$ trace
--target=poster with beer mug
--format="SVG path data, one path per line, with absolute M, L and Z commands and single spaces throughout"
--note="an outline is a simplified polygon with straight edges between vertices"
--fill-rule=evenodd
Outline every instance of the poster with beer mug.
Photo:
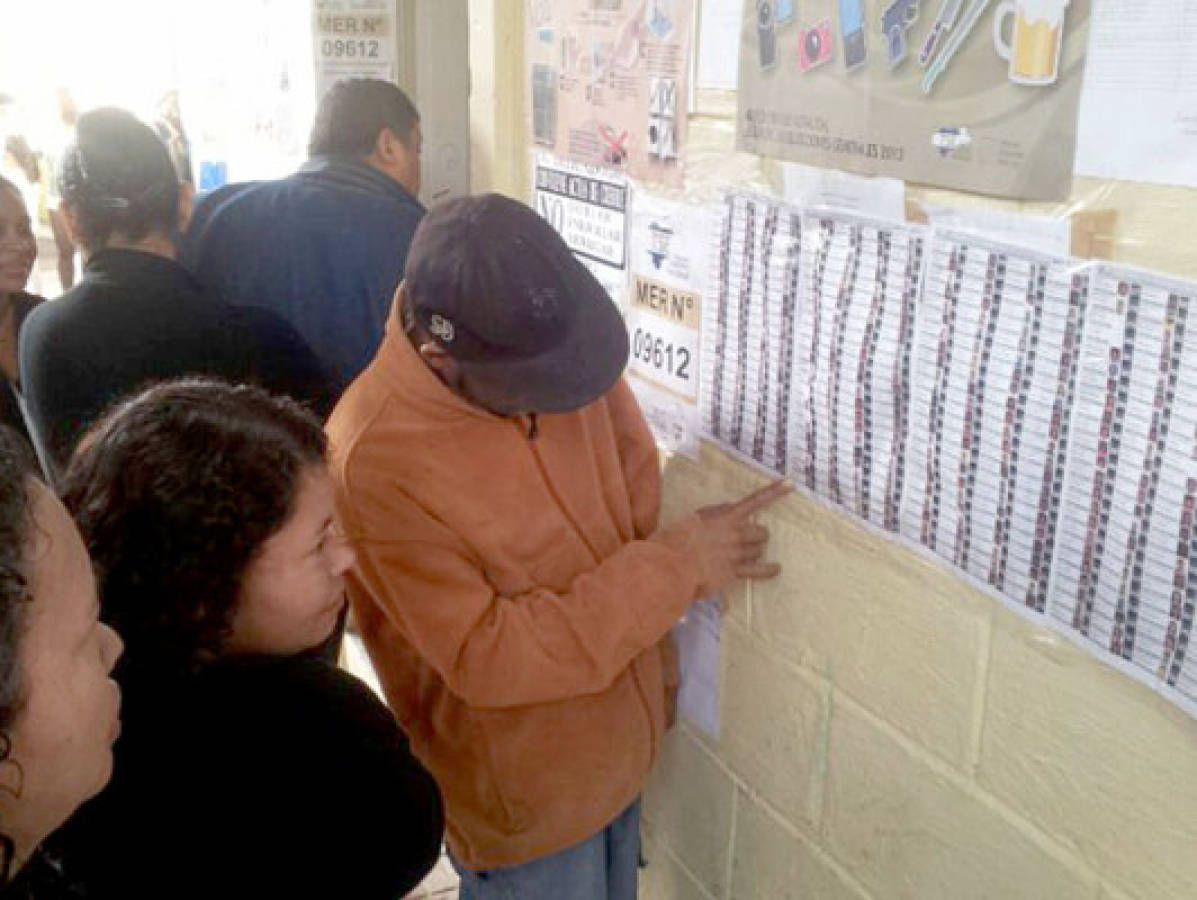
M 738 92 L 737 143 L 741 149 L 787 160 L 992 195 L 1031 200 L 1061 200 L 1070 194 L 1079 101 L 1093 0 L 744 0 Z

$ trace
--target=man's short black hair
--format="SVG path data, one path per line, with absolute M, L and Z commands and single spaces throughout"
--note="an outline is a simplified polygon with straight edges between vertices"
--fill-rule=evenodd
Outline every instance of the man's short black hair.
M 309 143 L 309 155 L 365 158 L 372 152 L 382 129 L 387 128 L 406 144 L 411 140 L 413 128 L 419 121 L 418 110 L 402 90 L 392 83 L 378 79 L 354 78 L 336 82 L 320 99 Z

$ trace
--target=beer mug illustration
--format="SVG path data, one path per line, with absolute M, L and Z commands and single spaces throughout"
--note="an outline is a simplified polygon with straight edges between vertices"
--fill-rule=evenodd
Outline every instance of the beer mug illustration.
M 993 22 L 993 39 L 998 54 L 1009 62 L 1008 76 L 1011 82 L 1027 85 L 1050 85 L 1057 80 L 1065 17 L 1069 0 L 1004 0 L 996 9 Z M 1006 22 L 1011 16 L 1014 21 L 1011 39 L 1007 41 L 1005 35 Z

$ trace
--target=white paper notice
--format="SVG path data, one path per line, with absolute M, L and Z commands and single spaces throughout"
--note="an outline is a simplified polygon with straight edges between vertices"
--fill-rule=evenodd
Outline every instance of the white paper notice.
M 790 459 L 789 424 L 791 420 L 796 330 L 799 313 L 799 272 L 802 231 L 801 212 L 769 198 L 735 195 L 728 196 L 722 226 L 712 255 L 711 291 L 704 309 L 703 425 L 707 435 L 779 474 L 788 474 Z
M 702 0 L 696 81 L 698 88 L 732 91 L 736 90 L 737 84 L 743 0 Z
M 910 400 L 911 360 L 923 259 L 923 230 L 913 227 L 888 225 L 844 215 L 810 214 L 803 223 L 801 318 L 798 330 L 796 396 L 804 414 L 793 430 L 792 476 L 796 482 L 888 530 L 898 531 Z
M 1079 175 L 1190 186 L 1197 186 L 1197 51 L 1197 5 L 1190 0 L 1102 0 L 1094 3 L 1089 50 L 1081 101 L 1075 171 Z
M 1093 272 L 1073 426 L 1072 464 L 1066 481 L 1050 615 L 1103 649 L 1197 701 L 1197 648 L 1190 648 L 1197 591 L 1197 534 L 1194 517 L 1197 500 L 1197 353 L 1192 352 L 1190 306 L 1197 293 L 1197 285 L 1176 283 L 1144 273 L 1103 266 Z
M 1034 216 L 981 207 L 954 207 L 924 204 L 921 208 L 931 226 L 940 229 L 972 234 L 991 240 L 1059 256 L 1068 256 L 1071 251 L 1072 221 L 1070 217 L 1057 218 L 1042 216 Z
M 394 57 L 397 38 L 395 28 L 395 3 L 388 0 L 314 0 L 312 26 L 317 97 L 321 97 L 334 82 L 351 77 L 367 77 L 390 81 L 395 79 Z
M 630 343 L 629 380 L 659 443 L 670 450 L 697 458 L 700 426 L 698 401 L 701 372 L 701 320 L 709 265 L 710 215 L 702 208 L 652 197 L 639 191 L 634 198 L 629 242 L 631 271 L 625 313 Z
M 836 170 L 786 162 L 782 164 L 783 183 L 785 200 L 792 205 L 815 207 L 827 207 L 859 214 L 900 221 L 905 220 L 905 182 L 895 178 L 862 176 Z
M 1035 254 L 969 236 L 943 233 L 932 242 L 919 319 L 902 528 L 903 534 L 1019 603 L 1040 612 L 1044 610 L 1059 515 L 1078 352 L 1088 277 L 1068 260 Z
M 681 679 L 678 700 L 678 713 L 712 738 L 718 738 L 720 690 L 721 600 L 720 596 L 696 601 L 673 631 L 678 648 Z
M 555 228 L 578 258 L 592 273 L 616 303 L 622 305 L 627 285 L 627 223 L 629 203 L 629 186 L 625 176 L 558 159 L 546 154 L 536 154 L 533 171 L 534 209 Z

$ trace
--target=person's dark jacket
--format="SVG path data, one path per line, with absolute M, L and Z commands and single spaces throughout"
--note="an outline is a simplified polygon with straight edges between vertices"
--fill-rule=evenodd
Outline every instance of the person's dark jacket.
M 396 181 L 362 162 L 316 156 L 287 179 L 229 185 L 199 198 L 181 249 L 181 261 L 205 286 L 237 305 L 263 307 L 285 318 L 296 328 L 334 378 L 338 395 L 368 363 L 380 344 L 393 295 L 403 274 L 409 245 L 424 212 L 423 206 Z
M 52 478 L 62 470 L 82 433 L 115 401 L 158 380 L 187 375 L 209 375 L 235 382 L 250 382 L 301 401 L 324 418 L 331 406 L 330 379 L 298 334 L 286 322 L 262 310 L 234 307 L 209 294 L 178 262 L 153 254 L 130 250 L 103 249 L 90 256 L 80 282 L 58 300 L 43 304 L 30 313 L 20 333 L 19 350 L 21 381 L 33 442 Z
M 397 900 L 419 883 L 439 858 L 443 827 L 443 808 L 436 784 L 413 755 L 392 714 L 359 679 L 307 653 L 292 657 L 257 657 L 218 663 L 184 679 L 123 667 L 118 672 L 123 689 L 122 734 L 115 747 L 114 776 L 106 790 L 85 805 L 46 844 L 89 900 L 108 898 L 340 898 Z

